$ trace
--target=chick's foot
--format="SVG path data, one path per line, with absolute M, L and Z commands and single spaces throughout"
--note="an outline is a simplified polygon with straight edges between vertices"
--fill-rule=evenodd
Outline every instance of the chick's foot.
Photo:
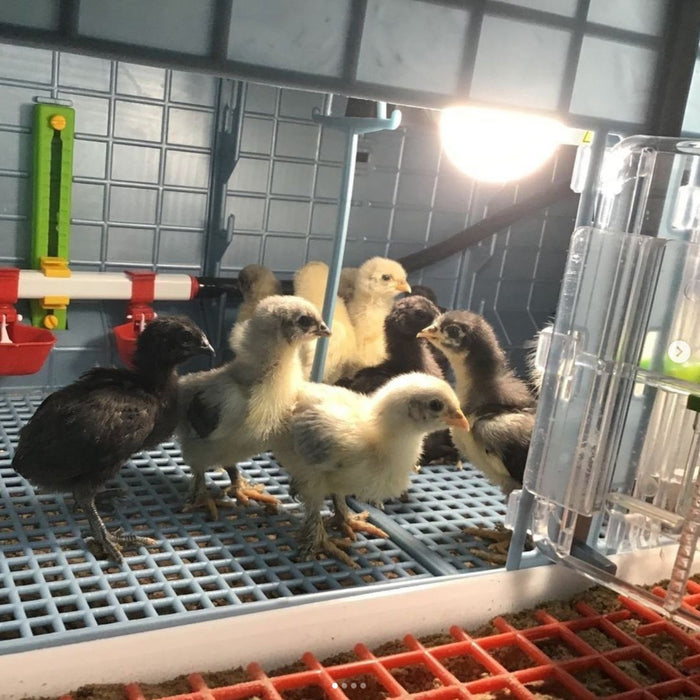
M 331 520 L 332 525 L 339 528 L 351 541 L 356 539 L 355 533 L 360 532 L 384 539 L 388 538 L 388 534 L 380 528 L 368 522 L 367 522 L 369 515 L 368 511 L 364 511 L 360 513 L 350 514 L 336 514 Z
M 306 561 L 314 559 L 320 554 L 326 554 L 333 558 L 340 560 L 348 566 L 355 569 L 360 568 L 344 550 L 351 546 L 351 541 L 347 539 L 342 539 L 332 538 L 325 532 L 316 538 L 315 542 L 309 545 L 305 543 L 300 544 L 299 553 L 301 559 Z
M 196 495 L 185 502 L 182 508 L 182 512 L 190 512 L 202 508 L 206 509 L 210 520 L 217 520 L 219 516 L 218 507 L 233 507 L 233 502 L 226 499 L 217 499 L 207 492 L 196 494 Z
M 262 484 L 254 484 L 248 481 L 239 475 L 235 481 L 232 480 L 232 484 L 224 490 L 225 495 L 236 500 L 243 505 L 248 505 L 251 500 L 264 504 L 268 510 L 276 512 L 280 503 L 279 499 L 268 493 L 266 493 Z
M 88 547 L 97 558 L 104 558 L 121 563 L 123 562 L 122 548 L 134 548 L 140 546 L 153 546 L 159 543 L 156 539 L 127 534 L 120 528 L 113 533 L 105 531 L 99 537 L 93 536 L 86 538 L 86 543 Z

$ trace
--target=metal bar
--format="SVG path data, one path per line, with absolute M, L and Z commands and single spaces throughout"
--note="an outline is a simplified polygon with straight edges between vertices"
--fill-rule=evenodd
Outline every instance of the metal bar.
M 558 109 L 563 112 L 569 112 L 581 50 L 586 30 L 586 20 L 590 4 L 590 0 L 579 0 L 575 18 L 575 25 L 570 43 L 563 75 L 559 100 L 558 105 Z
M 325 293 L 322 314 L 325 321 L 331 328 L 345 247 L 353 187 L 358 135 L 384 130 L 395 130 L 401 122 L 401 112 L 395 109 L 389 118 L 345 117 L 335 117 L 324 114 L 315 107 L 312 116 L 315 122 L 325 127 L 340 129 L 346 133 L 345 153 L 334 245 Z M 324 373 L 326 356 L 328 345 L 328 338 L 321 338 L 317 344 L 311 375 L 312 381 L 321 381 Z M 386 115 L 386 103 L 380 102 L 377 107 L 377 115 Z
M 531 492 L 523 487 L 521 494 L 506 561 L 506 570 L 515 570 L 520 568 L 526 540 L 528 526 L 530 522 L 534 506 L 535 497 Z
M 479 0 L 472 8 L 465 39 L 465 45 L 463 55 L 459 81 L 458 92 L 466 98 L 470 94 L 479 42 L 483 20 L 485 4 L 486 0 Z
M 355 160 L 357 151 L 358 135 L 353 129 L 347 129 L 346 137 L 344 163 L 333 251 L 323 305 L 322 316 L 331 330 L 341 272 L 342 262 L 344 255 L 354 182 Z M 329 338 L 323 337 L 318 341 L 313 364 L 311 377 L 313 381 L 322 381 L 324 373 Z
M 317 75 L 295 71 L 250 64 L 238 61 L 216 59 L 209 56 L 188 55 L 174 50 L 164 50 L 87 37 L 67 37 L 53 31 L 22 27 L 0 22 L 0 41 L 88 54 L 117 60 L 121 59 L 169 68 L 177 68 L 281 86 L 311 89 L 317 91 L 347 94 L 371 100 L 386 100 L 392 103 L 431 108 L 441 108 L 454 103 L 455 95 L 418 90 L 363 81 L 349 82 L 341 77 Z M 558 117 L 565 120 L 569 126 L 589 129 L 600 128 L 627 133 L 639 131 L 643 123 L 566 114 L 551 110 L 527 108 L 529 112 Z M 475 105 L 496 106 L 492 103 L 471 100 Z M 658 38 L 647 38 L 655 46 L 659 44 Z
M 78 35 L 78 24 L 80 0 L 61 0 L 59 8 L 59 22 L 58 29 L 61 34 L 68 38 L 72 38 Z
M 420 269 L 449 257 L 504 229 L 517 221 L 557 202 L 576 196 L 570 189 L 570 185 L 568 181 L 555 183 L 551 188 L 506 208 L 487 218 L 483 219 L 442 241 L 419 251 L 406 255 L 398 260 L 408 272 Z
M 216 0 L 216 4 L 214 10 L 214 21 L 212 25 L 212 33 L 211 40 L 213 57 L 220 60 L 226 60 L 227 56 L 232 10 L 232 0 Z
M 345 60 L 343 63 L 343 76 L 346 81 L 353 82 L 356 80 L 359 60 L 360 49 L 367 7 L 367 0 L 355 0 L 352 5 L 351 17 L 346 38 L 345 55 Z

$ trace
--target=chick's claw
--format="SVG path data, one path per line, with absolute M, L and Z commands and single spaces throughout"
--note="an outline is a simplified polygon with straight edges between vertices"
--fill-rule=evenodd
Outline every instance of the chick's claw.
M 334 516 L 331 522 L 342 530 L 350 540 L 354 541 L 357 538 L 355 533 L 360 532 L 384 539 L 388 538 L 388 534 L 384 531 L 371 523 L 367 522 L 369 515 L 368 511 L 364 511 L 356 514 L 340 516 Z
M 233 502 L 227 499 L 216 499 L 206 492 L 197 495 L 185 503 L 182 508 L 182 512 L 190 512 L 202 508 L 206 508 L 210 520 L 214 521 L 219 519 L 218 507 L 233 507 Z
M 262 484 L 252 484 L 242 477 L 240 475 L 237 480 L 224 490 L 225 495 L 236 500 L 243 505 L 248 505 L 251 500 L 264 504 L 266 508 L 276 512 L 281 502 L 273 495 L 266 493 Z
M 351 568 L 356 569 L 361 568 L 344 550 L 351 547 L 351 541 L 347 539 L 343 539 L 331 538 L 325 533 L 311 546 L 304 546 L 300 547 L 299 553 L 302 560 L 308 561 L 317 558 L 317 555 L 324 553 L 335 559 L 338 559 Z
M 142 546 L 148 547 L 158 545 L 159 541 L 153 538 L 138 536 L 131 534 L 125 534 L 121 528 L 113 533 L 106 532 L 104 538 L 89 537 L 85 540 L 89 549 L 96 558 L 106 558 L 121 564 L 123 560 L 122 548 L 132 548 Z

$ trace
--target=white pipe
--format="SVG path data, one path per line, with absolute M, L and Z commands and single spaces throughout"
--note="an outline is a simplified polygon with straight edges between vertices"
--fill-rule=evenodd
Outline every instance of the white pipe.
M 50 277 L 37 270 L 20 270 L 19 276 L 18 295 L 20 299 L 35 299 L 51 296 L 64 296 L 74 299 L 130 300 L 132 292 L 132 280 L 123 272 L 108 272 L 72 271 L 69 277 Z M 197 291 L 197 279 L 187 274 L 160 274 L 155 276 L 154 300 L 188 300 L 194 297 Z

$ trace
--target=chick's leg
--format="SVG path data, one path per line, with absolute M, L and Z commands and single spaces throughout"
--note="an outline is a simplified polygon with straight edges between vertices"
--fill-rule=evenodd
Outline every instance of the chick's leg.
M 355 540 L 355 532 L 363 532 L 381 538 L 388 538 L 388 534 L 378 527 L 368 522 L 369 513 L 366 511 L 359 513 L 353 513 L 347 505 L 344 496 L 333 494 L 332 499 L 333 501 L 335 514 L 331 520 L 331 524 L 341 529 L 349 539 Z
M 124 534 L 121 528 L 112 534 L 108 532 L 95 507 L 94 496 L 82 497 L 76 497 L 82 508 L 86 513 L 92 536 L 86 540 L 88 546 L 94 542 L 99 550 L 99 555 L 104 554 L 109 559 L 121 563 L 123 559 L 121 547 L 150 546 L 157 544 L 157 540 L 150 538 Z
M 281 502 L 274 496 L 265 492 L 263 484 L 254 484 L 246 480 L 241 474 L 236 465 L 225 468 L 231 480 L 231 485 L 225 489 L 224 494 L 230 498 L 234 498 L 243 505 L 248 505 L 251 500 L 265 504 L 268 509 L 276 512 L 277 508 Z
M 205 471 L 193 468 L 193 473 L 188 494 L 182 508 L 182 512 L 188 512 L 199 508 L 204 507 L 208 510 L 209 515 L 212 520 L 218 519 L 218 506 L 223 504 L 212 497 L 207 488 L 205 475 Z
M 348 547 L 351 543 L 347 540 L 339 540 L 331 538 L 325 529 L 320 510 L 323 502 L 313 503 L 305 501 L 306 516 L 301 531 L 299 539 L 299 554 L 302 559 L 307 560 L 313 559 L 317 553 L 325 553 L 341 561 L 352 568 L 360 568 L 341 547 Z

